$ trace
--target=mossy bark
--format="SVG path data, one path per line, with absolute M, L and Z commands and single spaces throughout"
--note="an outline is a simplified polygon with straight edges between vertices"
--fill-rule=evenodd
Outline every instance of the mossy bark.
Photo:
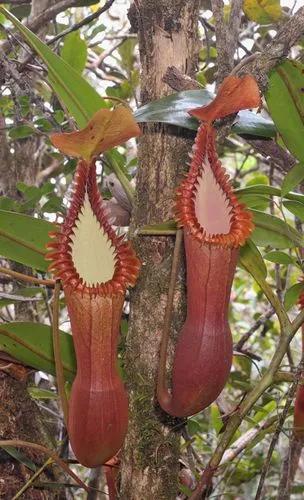
M 126 500 L 175 499 L 178 488 L 179 431 L 184 422 L 171 419 L 160 411 L 155 400 L 155 382 L 172 259 L 174 237 L 164 236 L 159 237 L 137 235 L 133 242 L 143 265 L 137 285 L 131 296 L 131 315 L 126 347 L 125 364 L 129 391 L 130 409 L 129 431 L 125 445 L 122 462 L 120 497 Z M 169 94 L 171 90 L 162 80 L 168 66 L 175 64 L 183 73 L 193 76 L 196 66 L 198 47 L 197 29 L 200 1 L 175 0 L 170 2 L 166 0 L 142 0 L 131 6 L 129 18 L 134 29 L 138 30 L 141 66 L 141 96 L 142 104 Z M 146 224 L 158 223 L 172 218 L 176 186 L 181 181 L 181 174 L 185 167 L 193 139 L 185 130 L 162 124 L 146 124 L 139 142 L 139 164 L 137 177 L 136 198 L 132 223 L 133 231 Z M 172 321 L 172 338 L 176 337 L 185 317 L 184 282 L 182 271 L 174 298 L 174 313 Z

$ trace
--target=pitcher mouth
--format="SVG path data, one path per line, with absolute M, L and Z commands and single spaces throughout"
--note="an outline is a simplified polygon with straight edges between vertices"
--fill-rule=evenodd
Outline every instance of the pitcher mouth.
M 47 245 L 49 251 L 46 258 L 52 262 L 49 268 L 56 276 L 62 280 L 64 286 L 68 286 L 75 290 L 95 296 L 99 295 L 103 296 L 119 293 L 124 294 L 128 286 L 134 286 L 140 268 L 140 264 L 129 242 L 125 241 L 124 236 L 118 237 L 110 225 L 104 204 L 96 182 L 96 174 L 95 161 L 88 162 L 81 159 L 78 164 L 73 187 L 73 192 L 69 210 L 59 232 L 49 234 L 55 240 Z
M 252 216 L 243 205 L 239 203 L 233 192 L 228 175 L 218 159 L 215 147 L 215 131 L 212 126 L 206 124 L 201 126 L 196 137 L 190 169 L 186 179 L 182 182 L 177 191 L 176 212 L 176 217 L 180 225 L 185 227 L 199 242 L 219 246 L 232 248 L 243 245 L 253 229 Z

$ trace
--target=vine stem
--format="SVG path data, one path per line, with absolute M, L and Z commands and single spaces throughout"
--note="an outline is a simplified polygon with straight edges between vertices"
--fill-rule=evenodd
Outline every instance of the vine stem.
M 53 288 L 55 285 L 55 280 L 49 279 L 41 279 L 18 272 L 12 270 L 7 268 L 3 267 L 0 266 L 0 273 L 10 276 L 11 276 L 17 280 L 39 285 L 43 285 L 44 286 Z
M 170 334 L 175 288 L 179 268 L 179 264 L 183 240 L 183 229 L 177 229 L 171 270 L 171 271 L 167 301 L 164 319 L 164 324 L 160 348 L 160 354 L 157 378 L 157 398 L 160 403 L 163 399 L 170 400 L 171 396 L 168 389 L 166 374 L 166 364 L 168 345 Z
M 88 493 L 91 489 L 82 481 L 78 477 L 67 465 L 54 451 L 50 449 L 36 443 L 19 440 L 15 440 L 0 440 L 0 447 L 8 447 L 6 446 L 15 447 L 25 447 L 34 449 L 43 453 L 50 457 L 55 462 L 71 477 L 75 480 L 78 485 L 85 489 Z
M 68 420 L 68 402 L 65 389 L 65 382 L 63 366 L 61 358 L 60 347 L 59 319 L 59 299 L 61 286 L 59 280 L 56 280 L 53 298 L 53 320 L 52 324 L 53 344 L 54 355 L 56 374 L 57 383 L 58 391 L 62 407 L 64 418 L 65 425 L 67 426 Z

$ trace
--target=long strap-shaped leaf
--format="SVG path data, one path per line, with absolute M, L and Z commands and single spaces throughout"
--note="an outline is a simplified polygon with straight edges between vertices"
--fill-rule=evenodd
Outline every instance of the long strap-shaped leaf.
M 38 323 L 22 322 L 13 322 L 11 323 L 2 323 L 0 330 L 0 350 L 9 354 L 19 361 L 24 364 L 53 375 L 56 375 L 55 365 L 52 341 L 52 332 L 50 326 Z M 60 336 L 61 356 L 64 369 L 65 378 L 70 381 L 73 381 L 76 370 L 76 363 L 74 350 L 72 336 L 65 332 L 60 331 Z

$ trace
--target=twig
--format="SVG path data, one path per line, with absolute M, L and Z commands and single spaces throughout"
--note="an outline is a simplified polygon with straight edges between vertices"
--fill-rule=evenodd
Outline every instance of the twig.
M 67 427 L 68 419 L 68 403 L 66 394 L 65 389 L 65 383 L 63 366 L 61 356 L 60 342 L 59 325 L 59 307 L 60 285 L 60 281 L 56 280 L 53 299 L 53 323 L 52 327 L 53 339 L 53 345 L 55 365 L 58 391 L 61 403 L 64 416 L 64 420 Z
M 34 284 L 41 285 L 51 288 L 55 287 L 55 281 L 50 279 L 42 279 L 31 276 L 26 275 L 22 273 L 14 271 L 10 269 L 4 267 L 0 267 L 0 273 L 2 273 L 6 275 L 11 276 L 17 280 L 18 280 Z
M 12 300 L 20 302 L 36 302 L 41 300 L 40 298 L 28 297 L 20 295 L 16 295 L 4 292 L 0 292 L 0 299 L 5 299 Z
M 82 27 L 90 23 L 98 18 L 101 14 L 105 12 L 111 7 L 115 0 L 108 0 L 103 6 L 77 23 L 68 28 L 52 38 L 52 39 L 45 42 L 49 45 L 52 44 L 60 39 L 70 33 L 78 30 Z
M 260 317 L 254 324 L 241 338 L 235 345 L 234 348 L 237 351 L 241 351 L 244 345 L 252 335 L 254 333 L 262 326 L 272 317 L 275 312 L 273 307 L 271 307 L 266 313 L 260 316 Z
M 287 347 L 302 324 L 304 320 L 304 311 L 301 311 L 291 324 L 286 314 L 280 314 L 279 318 L 281 330 L 281 338 L 276 350 L 271 361 L 268 369 L 264 374 L 258 383 L 246 396 L 234 414 L 229 418 L 228 422 L 215 451 L 203 473 L 198 486 L 191 497 L 191 500 L 199 500 L 206 498 L 213 476 L 217 469 L 225 451 L 230 444 L 231 440 L 242 421 L 256 402 L 269 386 L 274 382 L 277 371 L 286 352 Z
M 304 367 L 304 360 L 303 357 L 298 366 L 295 376 L 294 381 L 288 390 L 286 396 L 286 402 L 283 411 L 280 416 L 278 421 L 277 426 L 272 438 L 267 455 L 266 459 L 263 465 L 257 490 L 255 500 L 259 500 L 263 498 L 264 490 L 264 485 L 267 474 L 269 469 L 272 456 L 274 450 L 277 443 L 284 424 L 286 417 L 287 419 L 289 409 L 291 405 L 297 388 L 300 377 Z
M 226 462 L 234 460 L 247 446 L 255 440 L 259 433 L 268 430 L 270 433 L 270 429 L 273 425 L 279 418 L 275 415 L 257 424 L 251 429 L 250 429 L 234 442 L 232 446 L 226 450 L 222 458 L 221 465 L 225 464 Z
M 215 22 L 216 46 L 218 55 L 217 58 L 217 65 L 218 69 L 217 74 L 217 82 L 219 83 L 230 73 L 233 68 L 234 62 L 234 55 L 237 47 L 240 23 L 242 12 L 242 0 L 232 0 L 229 21 L 227 26 L 224 17 L 224 4 L 223 0 L 211 0 L 212 10 L 214 16 Z
M 102 52 L 97 58 L 93 60 L 93 61 L 89 66 L 89 68 L 99 68 L 103 61 L 109 56 L 118 48 L 123 44 L 125 40 L 123 39 L 122 39 L 118 41 L 118 42 Z
M 277 500 L 289 500 L 290 496 L 290 492 L 294 478 L 296 472 L 298 467 L 300 457 L 303 446 L 303 442 L 300 438 L 300 440 L 292 433 L 290 440 L 288 451 L 283 461 L 279 486 Z

